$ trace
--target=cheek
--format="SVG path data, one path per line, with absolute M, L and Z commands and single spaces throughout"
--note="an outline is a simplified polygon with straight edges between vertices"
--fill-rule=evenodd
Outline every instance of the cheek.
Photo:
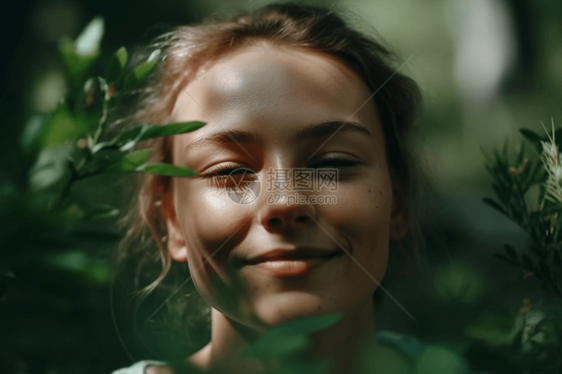
M 350 262 L 350 268 L 347 278 L 352 285 L 352 289 L 356 290 L 359 295 L 371 295 L 377 288 L 377 284 L 372 278 L 380 282 L 384 277 L 387 267 L 391 209 L 392 209 L 392 188 L 388 175 L 384 169 L 379 169 L 366 174 L 364 179 L 348 185 L 342 184 L 341 197 L 338 221 L 343 226 L 342 231 L 350 242 L 351 254 L 362 267 L 357 266 L 356 262 Z
M 376 290 L 377 285 L 372 278 L 380 282 L 383 278 L 387 267 L 390 221 L 392 205 L 392 189 L 389 177 L 385 169 L 372 169 L 360 179 L 348 183 L 341 181 L 338 197 L 338 207 L 333 214 L 333 218 L 338 226 L 337 230 L 341 232 L 348 242 L 351 255 L 361 266 L 354 261 L 350 261 L 348 270 L 344 277 L 350 282 L 351 288 L 361 295 L 370 295 Z
M 338 191 L 337 212 L 336 220 L 345 226 L 349 238 L 359 238 L 363 243 L 370 242 L 384 243 L 388 241 L 388 235 L 392 204 L 392 189 L 388 177 L 384 170 L 374 170 L 373 172 L 365 174 L 365 177 L 351 182 L 341 181 Z
M 176 180 L 175 204 L 178 219 L 183 231 L 187 248 L 189 269 L 198 290 L 210 305 L 218 307 L 222 301 L 212 299 L 219 295 L 229 294 L 225 289 L 229 285 L 228 277 L 227 260 L 230 249 L 236 245 L 240 234 L 244 231 L 244 225 L 246 218 L 243 213 L 244 209 L 229 200 L 228 196 L 218 190 L 209 188 L 206 181 L 198 180 L 189 181 L 185 180 Z
M 207 181 L 201 180 L 196 180 L 190 181 L 182 180 L 177 182 L 176 197 L 176 210 L 187 241 L 202 245 L 205 250 L 212 252 L 224 243 L 233 232 L 236 231 L 242 217 L 240 206 L 232 202 L 225 193 L 217 189 L 209 188 Z

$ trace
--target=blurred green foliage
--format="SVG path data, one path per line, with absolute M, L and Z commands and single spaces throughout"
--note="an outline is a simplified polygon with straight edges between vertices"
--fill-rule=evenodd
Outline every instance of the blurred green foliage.
M 541 136 L 529 129 L 520 129 L 520 133 L 531 143 L 541 157 L 534 160 L 530 159 L 523 142 L 513 162 L 510 156 L 508 140 L 505 141 L 502 152 L 495 150 L 492 155 L 487 155 L 488 160 L 487 169 L 494 181 L 493 187 L 497 200 L 485 197 L 484 202 L 520 226 L 531 237 L 531 243 L 519 254 L 511 244 L 504 244 L 504 253 L 495 253 L 497 258 L 518 268 L 525 279 L 532 277 L 537 279 L 547 291 L 539 307 L 532 306 L 529 299 L 525 298 L 518 313 L 511 313 L 500 315 L 486 311 L 481 313 L 477 321 L 466 329 L 466 333 L 470 336 L 486 343 L 493 353 L 501 352 L 506 363 L 512 366 L 514 370 L 526 370 L 530 372 L 562 371 L 562 289 L 559 280 L 562 273 L 561 261 L 562 253 L 562 196 L 558 192 L 562 184 L 560 163 L 562 155 L 559 151 L 562 141 L 562 129 L 555 130 L 553 121 L 551 134 Z M 538 195 L 529 197 L 532 187 L 537 187 L 539 191 Z
M 64 39 L 58 45 L 69 88 L 66 96 L 52 113 L 32 117 L 23 129 L 20 142 L 14 145 L 24 162 L 26 178 L 20 179 L 5 177 L 1 179 L 0 200 L 1 240 L 3 244 L 0 254 L 0 290 L 5 299 L 5 317 L 18 318 L 14 323 L 4 326 L 3 345 L 10 348 L 1 354 L 9 372 L 28 372 L 29 355 L 48 363 L 44 370 L 71 372 L 77 367 L 90 367 L 89 372 L 108 370 L 99 356 L 97 365 L 88 364 L 87 357 L 68 358 L 63 352 L 79 342 L 86 353 L 91 339 L 78 339 L 80 335 L 95 337 L 96 333 L 89 324 L 93 321 L 103 325 L 105 334 L 115 335 L 109 315 L 108 299 L 96 299 L 96 304 L 90 305 L 93 295 L 101 292 L 107 296 L 111 275 L 108 252 L 122 236 L 115 228 L 115 218 L 120 215 L 120 207 L 99 203 L 94 199 L 72 193 L 73 186 L 84 179 L 98 177 L 103 174 L 139 172 L 181 177 L 194 176 L 194 171 L 168 164 L 148 163 L 151 149 L 133 150 L 138 143 L 149 139 L 189 132 L 205 125 L 200 122 L 178 123 L 159 126 L 147 125 L 125 130 L 111 138 L 106 135 L 109 111 L 120 104 L 126 92 L 123 85 L 133 88 L 142 82 L 156 64 L 156 58 L 125 74 L 128 59 L 126 48 L 119 48 L 109 60 L 104 78 L 100 76 L 87 79 L 90 67 L 98 59 L 104 28 L 103 19 L 98 17 L 91 21 L 75 41 Z M 72 323 L 82 308 L 89 325 L 77 323 L 73 332 Z M 104 307 L 102 323 L 91 313 L 98 313 Z M 64 325 L 63 334 L 56 332 L 56 324 Z M 26 310 L 24 314 L 14 312 Z

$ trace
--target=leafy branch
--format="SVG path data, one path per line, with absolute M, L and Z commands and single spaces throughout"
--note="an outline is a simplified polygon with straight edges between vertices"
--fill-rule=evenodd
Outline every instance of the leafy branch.
M 137 144 L 146 140 L 191 132 L 205 125 L 198 121 L 160 125 L 144 125 L 124 131 L 111 139 L 105 139 L 108 122 L 108 114 L 113 108 L 121 104 L 126 93 L 136 87 L 150 74 L 157 62 L 158 56 L 153 54 L 149 59 L 124 75 L 128 61 L 128 53 L 124 46 L 119 48 L 111 57 L 105 69 L 105 75 L 85 78 L 90 67 L 99 57 L 99 44 L 103 35 L 103 19 L 97 17 L 88 25 L 80 36 L 73 42 L 67 39 L 60 42 L 59 51 L 69 86 L 69 93 L 59 106 L 45 121 L 32 142 L 38 157 L 47 150 L 69 144 L 65 151 L 67 176 L 60 189 L 60 193 L 51 202 L 52 209 L 66 202 L 72 185 L 76 182 L 88 177 L 104 173 L 122 173 L 137 172 L 179 177 L 189 177 L 195 175 L 194 171 L 169 164 L 149 163 L 150 150 L 141 150 L 133 151 Z
M 149 162 L 151 149 L 136 150 L 137 145 L 148 140 L 195 131 L 206 124 L 198 121 L 166 124 L 162 125 L 148 124 L 123 130 L 115 135 L 108 135 L 109 115 L 113 109 L 123 104 L 123 100 L 144 81 L 154 68 L 161 57 L 159 53 L 154 53 L 145 61 L 132 68 L 128 68 L 129 56 L 127 49 L 123 46 L 113 53 L 106 64 L 103 74 L 90 76 L 90 71 L 100 56 L 100 45 L 104 32 L 104 19 L 97 17 L 90 22 L 76 39 L 64 38 L 58 43 L 58 52 L 66 80 L 67 92 L 57 107 L 50 114 L 33 116 L 23 128 L 19 142 L 14 144 L 14 150 L 24 162 L 26 170 L 0 182 L 0 217 L 13 228 L 0 231 L 1 238 L 4 245 L 0 254 L 0 291 L 4 291 L 14 277 L 12 270 L 27 254 L 48 246 L 56 252 L 75 251 L 77 246 L 87 246 L 92 236 L 78 228 L 85 223 L 107 220 L 119 214 L 119 208 L 88 201 L 79 204 L 71 198 L 71 190 L 75 183 L 90 177 L 108 173 L 146 173 L 175 177 L 190 177 L 196 175 L 192 170 L 169 164 Z M 64 261 L 52 261 L 46 257 L 45 264 L 64 268 Z M 101 232 L 96 235 L 113 240 L 119 239 L 119 235 L 105 235 Z M 31 256 L 38 261 L 49 254 L 43 250 L 40 256 Z M 32 227 L 32 235 L 24 234 Z
M 561 224 L 562 208 L 562 156 L 559 151 L 562 141 L 562 128 L 555 131 L 553 124 L 552 133 L 542 137 L 529 129 L 520 129 L 521 135 L 532 144 L 541 156 L 539 160 L 529 160 L 523 142 L 513 162 L 508 155 L 509 146 L 506 140 L 502 151 L 494 150 L 492 155 L 485 154 L 487 159 L 486 168 L 494 180 L 492 186 L 497 199 L 484 198 L 484 203 L 498 211 L 514 222 L 529 234 L 532 242 L 527 253 L 520 254 L 509 244 L 504 244 L 504 253 L 495 254 L 496 257 L 525 271 L 526 276 L 534 275 L 550 287 L 562 299 L 562 290 L 556 276 L 561 264 L 562 236 Z M 528 199 L 529 192 L 534 185 L 539 187 L 538 201 L 529 208 Z

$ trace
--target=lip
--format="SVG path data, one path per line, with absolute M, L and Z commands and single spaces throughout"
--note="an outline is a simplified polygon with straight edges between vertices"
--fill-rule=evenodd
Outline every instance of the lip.
M 295 248 L 293 249 L 275 249 L 264 253 L 246 260 L 244 262 L 248 264 L 256 264 L 268 261 L 280 261 L 284 260 L 288 261 L 295 260 L 300 260 L 316 258 L 321 258 L 332 257 L 341 252 L 339 251 L 311 248 Z
M 313 267 L 319 266 L 325 263 L 342 253 L 338 251 L 310 248 L 298 248 L 294 249 L 276 249 L 244 261 L 246 265 L 254 265 L 262 271 L 274 277 L 297 277 L 305 275 L 312 270 Z

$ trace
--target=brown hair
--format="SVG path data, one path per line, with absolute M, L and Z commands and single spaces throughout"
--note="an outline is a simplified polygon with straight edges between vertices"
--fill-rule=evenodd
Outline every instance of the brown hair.
M 189 84 L 199 70 L 240 48 L 264 41 L 272 44 L 313 49 L 337 57 L 350 66 L 366 83 L 372 92 L 378 91 L 374 97 L 384 130 L 390 172 L 400 206 L 406 211 L 410 225 L 409 238 L 415 259 L 419 257 L 418 249 L 421 238 L 416 208 L 418 186 L 417 171 L 408 138 L 421 97 L 419 89 L 413 80 L 400 73 L 396 73 L 390 63 L 396 59 L 387 47 L 348 26 L 344 20 L 327 8 L 289 3 L 273 3 L 249 13 L 243 13 L 227 21 L 209 20 L 198 26 L 182 26 L 157 38 L 151 48 L 161 50 L 163 58 L 153 73 L 135 110 L 132 122 L 163 124 L 170 121 L 173 108 L 180 91 Z M 165 244 L 166 232 L 165 219 L 175 213 L 161 198 L 170 186 L 170 177 L 142 175 L 136 206 L 126 220 L 128 232 L 119 250 L 118 263 L 119 267 L 128 259 L 137 266 L 133 285 L 143 299 L 154 290 L 161 289 L 165 298 L 188 276 L 187 266 L 174 263 L 169 255 Z M 187 297 L 175 303 L 170 302 L 166 304 L 186 327 L 182 332 L 194 347 L 200 347 L 208 337 L 208 332 L 198 339 L 191 331 L 203 323 L 208 330 L 209 310 L 190 282 Z M 163 138 L 148 144 L 152 151 L 152 162 L 171 162 L 171 139 Z M 142 288 L 140 278 L 151 282 Z

